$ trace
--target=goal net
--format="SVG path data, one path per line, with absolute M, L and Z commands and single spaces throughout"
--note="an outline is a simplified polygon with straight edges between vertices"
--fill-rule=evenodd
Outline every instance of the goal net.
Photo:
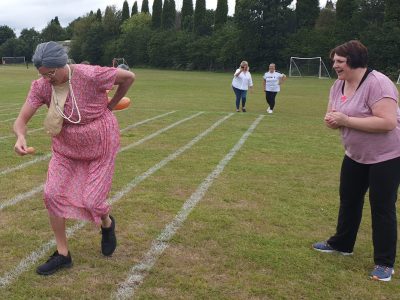
M 327 78 L 331 78 L 331 77 L 321 57 L 301 58 L 303 57 L 290 57 L 289 77 L 310 77 Z
M 2 63 L 3 65 L 10 64 L 25 64 L 25 56 L 20 56 L 18 57 L 2 57 Z

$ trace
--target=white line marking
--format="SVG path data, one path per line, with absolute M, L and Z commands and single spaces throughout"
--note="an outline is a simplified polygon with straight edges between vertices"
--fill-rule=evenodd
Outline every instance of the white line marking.
M 22 194 L 19 194 L 15 197 L 7 201 L 0 205 L 0 211 L 7 207 L 14 205 L 33 196 L 33 195 L 42 191 L 44 186 L 42 184 L 41 186 L 34 188 L 31 190 Z M 155 137 L 159 134 L 180 124 L 185 121 L 187 121 L 201 114 L 201 112 L 179 121 L 173 124 L 150 135 L 145 137 L 140 140 L 125 147 L 120 149 L 118 153 L 132 148 L 139 145 L 148 140 Z M 18 166 L 9 170 L 8 169 L 0 173 L 2 176 L 4 172 L 8 173 L 17 169 L 21 169 L 29 164 L 35 163 L 35 161 L 30 161 L 26 163 Z M 151 119 L 147 119 L 149 120 L 142 121 L 130 126 L 129 125 L 130 129 L 139 124 L 143 124 Z M 44 160 L 45 158 L 43 155 L 40 160 Z M 47 155 L 51 156 L 51 153 Z M 163 115 L 170 114 L 168 113 Z M 154 119 L 156 118 L 151 118 Z
M 128 126 L 123 129 L 120 130 L 121 134 L 122 133 L 128 130 L 132 129 L 141 125 L 157 119 L 161 118 L 170 114 L 172 114 L 176 112 L 177 111 L 171 111 L 166 113 L 144 120 L 139 122 Z
M 31 197 L 37 193 L 41 192 L 43 190 L 44 186 L 43 184 L 25 193 L 20 194 L 13 198 L 5 202 L 0 204 L 0 211 L 7 207 L 12 206 L 22 201 Z
M 222 172 L 228 163 L 240 149 L 250 135 L 265 115 L 260 115 L 253 123 L 227 155 L 221 160 L 217 166 L 198 187 L 188 200 L 184 204 L 179 212 L 171 222 L 165 226 L 164 230 L 160 234 L 152 243 L 151 247 L 147 252 L 139 263 L 133 266 L 125 281 L 120 286 L 116 293 L 110 296 L 113 299 L 129 299 L 133 297 L 136 289 L 142 284 L 144 279 L 153 267 L 157 260 L 169 246 L 168 243 L 182 225 L 190 213 L 204 196 L 214 181 Z
M 151 134 L 137 142 L 126 146 L 121 148 L 119 152 L 124 151 L 136 146 L 144 142 L 153 138 L 166 131 L 182 123 L 190 120 L 204 113 L 205 112 L 200 112 L 198 113 L 181 120 L 174 123 L 170 125 Z
M 27 133 L 28 135 L 35 132 L 42 130 L 44 130 L 44 127 L 40 127 L 42 128 L 39 128 L 27 131 Z M 0 140 L 3 140 L 8 138 L 12 138 L 14 137 L 15 139 L 15 135 L 13 133 L 12 135 L 2 136 L 1 135 Z
M 22 169 L 31 165 L 50 158 L 52 153 L 48 153 L 48 154 L 41 156 L 29 161 L 14 167 L 10 167 L 0 170 L 0 176 L 16 171 Z M 131 125 L 119 131 L 122 132 L 126 130 L 131 129 L 140 125 L 142 125 L 153 120 L 157 119 L 175 112 L 176 111 L 172 111 L 149 119 L 147 119 Z
M 48 159 L 51 157 L 51 153 L 48 153 L 48 154 L 40 156 L 34 159 L 13 167 L 6 168 L 0 171 L 0 176 L 22 169 L 31 165 Z
M 176 158 L 185 151 L 191 148 L 196 143 L 212 131 L 223 122 L 234 114 L 232 113 L 219 120 L 206 130 L 197 136 L 187 144 L 177 150 L 139 176 L 136 177 L 121 190 L 107 201 L 112 204 L 119 200 L 129 192 L 136 186 L 148 177 L 172 160 Z M 24 272 L 30 268 L 50 250 L 55 244 L 55 240 L 53 239 L 39 247 L 40 248 L 32 252 L 18 264 L 15 268 L 8 272 L 4 273 L 2 277 L 0 277 L 0 288 L 4 288 L 10 284 L 20 276 Z M 87 222 L 80 222 L 75 225 L 67 229 L 67 236 L 69 237 L 84 226 Z
M 146 123 L 168 115 L 171 114 L 175 113 L 177 111 L 172 111 L 165 113 L 139 122 L 128 126 L 125 128 L 120 130 L 121 133 L 125 131 L 139 126 Z M 28 135 L 35 132 L 42 130 L 44 130 L 44 127 L 43 127 L 35 129 L 31 130 L 30 129 L 27 133 Z M 9 135 L 5 136 L 2 136 L 1 135 L 0 140 L 3 140 L 9 138 L 15 138 L 15 135 Z
M 13 118 L 11 118 L 6 120 L 2 120 L 0 121 L 1 123 L 10 121 L 15 120 L 16 120 L 17 117 Z M 47 113 L 43 113 L 39 114 L 35 114 L 33 117 L 41 116 L 46 114 Z

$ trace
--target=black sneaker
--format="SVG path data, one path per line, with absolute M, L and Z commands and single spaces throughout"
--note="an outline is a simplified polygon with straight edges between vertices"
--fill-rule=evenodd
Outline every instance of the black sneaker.
M 246 108 L 243 107 L 242 110 L 242 112 L 246 112 Z
M 101 243 L 101 250 L 103 255 L 107 256 L 111 256 L 115 250 L 117 245 L 117 242 L 115 232 L 115 220 L 110 214 L 110 218 L 112 222 L 110 227 L 109 228 L 105 228 L 101 227 L 102 238 Z
M 73 263 L 70 253 L 69 251 L 67 256 L 66 256 L 59 254 L 58 251 L 55 251 L 46 262 L 38 267 L 37 266 L 36 272 L 41 275 L 50 275 L 54 273 L 63 268 L 67 268 L 72 267 Z

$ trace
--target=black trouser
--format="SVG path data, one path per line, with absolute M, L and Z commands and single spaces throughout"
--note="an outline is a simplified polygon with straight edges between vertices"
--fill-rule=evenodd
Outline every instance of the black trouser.
M 275 106 L 275 98 L 277 94 L 277 92 L 274 92 L 266 91 L 266 100 L 271 110 L 273 110 Z
M 373 164 L 360 164 L 346 156 L 343 160 L 340 177 L 340 206 L 336 234 L 327 241 L 334 249 L 345 252 L 352 252 L 361 220 L 365 194 L 369 187 L 369 197 L 371 209 L 372 223 L 372 235 L 374 250 L 374 261 L 376 265 L 381 265 L 389 267 L 393 267 L 395 260 L 396 253 L 397 233 L 396 205 L 397 195 L 400 179 L 400 157 L 379 163 Z

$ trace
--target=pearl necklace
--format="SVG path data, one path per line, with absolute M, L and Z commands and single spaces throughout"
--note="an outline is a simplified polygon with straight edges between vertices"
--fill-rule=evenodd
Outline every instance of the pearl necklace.
M 74 124 L 79 124 L 81 120 L 81 116 L 77 104 L 72 87 L 71 80 L 71 69 L 69 65 L 67 63 L 68 73 L 68 82 L 69 90 L 71 97 L 72 101 L 72 105 L 71 114 L 68 116 L 65 115 L 63 111 L 63 107 L 60 107 L 58 100 L 57 94 L 56 94 L 53 86 L 52 85 L 53 96 L 54 94 L 55 105 L 56 109 L 61 116 L 65 119 Z M 71 118 L 74 112 L 76 106 L 76 108 L 78 116 L 78 120 L 75 121 Z

